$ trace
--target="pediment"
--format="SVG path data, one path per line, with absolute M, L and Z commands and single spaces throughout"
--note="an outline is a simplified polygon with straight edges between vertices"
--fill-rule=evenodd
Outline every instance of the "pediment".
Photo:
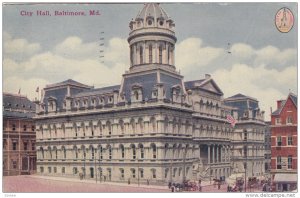
M 208 91 L 222 95 L 223 95 L 223 92 L 221 90 L 214 81 L 214 79 L 213 81 L 212 79 L 204 83 L 199 86 L 200 88 Z

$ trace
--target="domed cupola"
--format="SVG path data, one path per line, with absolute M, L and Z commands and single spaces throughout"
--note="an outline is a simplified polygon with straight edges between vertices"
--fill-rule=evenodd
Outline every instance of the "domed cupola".
M 132 20 L 129 25 L 130 29 L 128 40 L 130 47 L 130 59 L 131 65 L 130 70 L 141 70 L 153 67 L 158 67 L 173 71 L 175 71 L 175 59 L 174 61 L 176 39 L 174 29 L 175 25 L 174 23 L 167 14 L 160 6 L 159 3 L 146 3 L 142 10 L 138 14 L 135 19 Z

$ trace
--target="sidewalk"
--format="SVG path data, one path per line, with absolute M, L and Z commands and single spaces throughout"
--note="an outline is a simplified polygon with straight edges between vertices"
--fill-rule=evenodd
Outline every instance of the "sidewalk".
M 61 177 L 55 176 L 49 176 L 31 175 L 26 175 L 26 177 L 29 177 L 43 179 L 50 180 L 63 181 L 72 182 L 87 183 L 103 185 L 110 185 L 127 187 L 130 186 L 130 187 L 143 188 L 156 189 L 165 190 L 169 190 L 167 186 L 146 185 L 142 184 L 139 185 L 134 183 L 135 184 L 131 183 L 129 186 L 127 183 L 109 182 L 103 182 L 103 181 L 100 183 L 99 179 L 96 184 L 96 180 L 86 179 L 81 180 L 76 178 Z

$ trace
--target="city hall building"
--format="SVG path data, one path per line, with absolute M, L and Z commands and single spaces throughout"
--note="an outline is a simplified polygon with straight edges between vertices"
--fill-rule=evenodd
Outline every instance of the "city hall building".
M 215 178 L 226 178 L 233 173 L 244 172 L 246 166 L 249 173 L 259 176 L 264 174 L 264 127 L 263 114 L 258 107 L 258 101 L 254 99 L 244 98 L 242 105 L 238 105 L 240 98 L 229 98 L 225 104 L 222 91 L 210 75 L 205 74 L 203 79 L 186 82 L 175 66 L 175 50 L 176 38 L 174 30 L 175 23 L 157 3 L 147 3 L 134 20 L 129 23 L 130 31 L 128 39 L 130 50 L 130 69 L 124 73 L 120 84 L 101 88 L 97 88 L 77 82 L 71 79 L 45 86 L 42 101 L 36 101 L 37 172 L 42 175 L 62 176 L 113 181 L 152 183 L 180 182 L 186 179 L 196 179 L 211 180 Z M 230 114 L 238 121 L 234 128 L 229 124 L 226 118 Z M 250 153 L 245 146 L 245 144 L 252 148 Z M 246 161 L 248 155 L 254 159 Z M 245 162 L 249 165 L 243 166 Z

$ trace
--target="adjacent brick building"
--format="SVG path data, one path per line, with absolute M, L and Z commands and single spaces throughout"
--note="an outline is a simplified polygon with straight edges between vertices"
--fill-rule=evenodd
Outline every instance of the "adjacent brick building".
M 296 189 L 297 183 L 297 96 L 291 93 L 290 93 L 286 100 L 281 100 L 277 101 L 277 110 L 272 113 L 271 120 L 271 130 L 272 134 L 271 139 L 271 172 L 273 179 L 273 190 L 278 191 L 290 191 Z
M 36 160 L 35 141 L 36 137 L 35 132 L 35 126 L 34 122 L 32 118 L 35 112 L 35 105 L 26 97 L 18 94 L 14 94 L 4 93 L 3 96 L 3 176 L 12 175 L 29 174 L 36 171 Z

